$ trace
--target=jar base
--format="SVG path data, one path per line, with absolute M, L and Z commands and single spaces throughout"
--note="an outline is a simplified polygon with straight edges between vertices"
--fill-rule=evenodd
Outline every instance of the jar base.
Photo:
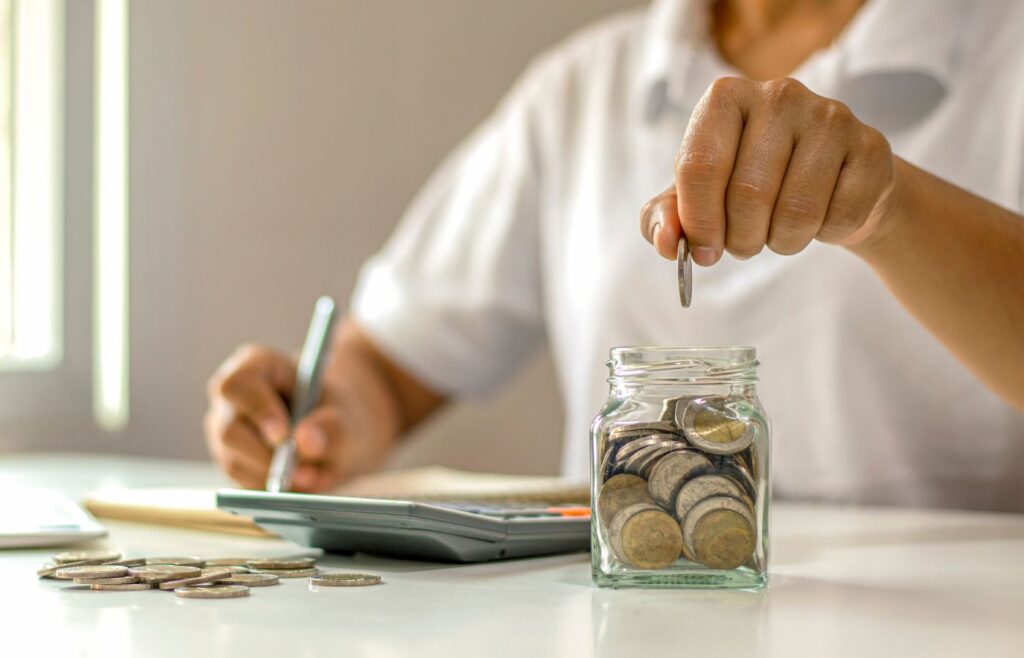
M 593 581 L 598 587 L 621 588 L 712 589 L 761 589 L 767 585 L 769 576 L 765 573 L 759 573 L 747 568 L 732 570 L 699 570 L 672 572 L 645 573 L 641 572 L 621 573 L 605 573 L 593 570 Z

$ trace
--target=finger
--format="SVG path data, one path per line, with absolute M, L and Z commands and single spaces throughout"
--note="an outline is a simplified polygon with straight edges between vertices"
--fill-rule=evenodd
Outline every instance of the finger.
M 772 216 L 767 242 L 768 247 L 777 254 L 787 255 L 799 253 L 810 243 L 823 225 L 828 207 L 844 157 L 844 150 L 836 143 L 823 137 L 801 139 L 797 144 L 786 172 Z
M 342 449 L 344 424 L 336 406 L 324 406 L 315 409 L 297 424 L 294 433 L 298 455 L 302 460 L 317 461 L 324 460 L 337 455 L 338 451 Z
M 675 162 L 675 180 L 677 199 L 677 210 L 682 230 L 688 241 L 694 262 L 706 266 L 714 264 L 720 257 L 724 248 L 726 224 L 725 195 L 729 179 L 733 169 L 749 103 L 752 83 L 736 78 L 720 78 L 711 85 L 699 103 L 692 116 Z
M 204 417 L 205 432 L 211 453 L 217 461 L 223 461 L 228 455 L 237 453 L 236 459 L 246 463 L 250 470 L 267 472 L 272 455 L 272 452 L 260 434 L 259 429 L 244 417 L 235 414 L 233 409 L 222 403 L 215 406 Z
M 287 436 L 289 429 L 288 412 L 280 395 L 265 377 L 256 372 L 247 370 L 237 370 L 226 376 L 220 383 L 217 389 L 217 395 L 234 408 L 237 414 L 249 417 L 259 428 L 265 439 L 272 443 L 278 443 Z
M 258 463 L 252 456 L 245 452 L 228 448 L 223 442 L 223 432 L 220 426 L 223 421 L 211 410 L 204 418 L 204 424 L 211 454 L 218 465 L 225 473 L 240 485 L 251 488 L 262 488 L 265 483 L 267 467 Z
M 794 149 L 794 135 L 790 124 L 778 113 L 763 111 L 753 113 L 743 131 L 734 167 L 726 192 L 726 226 L 725 249 L 738 258 L 744 259 L 759 254 L 767 242 L 773 210 Z
M 266 482 L 266 472 L 255 469 L 248 463 L 243 460 L 237 459 L 237 455 L 228 455 L 220 462 L 220 466 L 229 477 L 235 482 L 245 488 L 254 489 L 264 489 Z
M 857 148 L 846 159 L 839 174 L 826 215 L 825 222 L 816 236 L 824 242 L 855 243 L 862 239 L 861 234 L 870 232 L 874 227 L 865 226 L 865 222 L 883 192 L 892 180 L 892 157 L 890 148 L 884 136 L 873 129 L 863 133 Z
M 677 204 L 675 192 L 675 184 L 647 202 L 641 212 L 641 231 L 647 241 L 651 243 L 659 254 L 673 261 L 676 256 L 676 247 L 681 231 L 677 210 Z
M 221 441 L 225 451 L 233 454 L 236 459 L 245 463 L 250 469 L 261 473 L 265 476 L 272 458 L 272 452 L 263 439 L 258 429 L 248 421 L 242 418 L 236 418 L 223 429 L 221 436 Z
M 314 464 L 302 463 L 297 466 L 293 474 L 292 487 L 295 491 L 311 493 L 328 491 L 336 485 L 339 479 L 337 472 L 329 463 L 320 463 Z

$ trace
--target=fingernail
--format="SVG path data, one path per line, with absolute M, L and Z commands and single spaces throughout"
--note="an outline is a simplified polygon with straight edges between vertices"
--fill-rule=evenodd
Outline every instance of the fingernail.
M 276 444 L 281 442 L 288 436 L 288 427 L 275 420 L 267 421 L 263 424 L 263 433 L 270 441 Z
M 701 246 L 693 248 L 692 257 L 694 262 L 701 266 L 709 266 L 714 264 L 718 259 L 717 251 L 710 247 Z
M 659 222 L 654 225 L 652 232 L 652 242 L 655 247 L 657 247 L 660 233 L 662 229 L 662 224 L 663 223 Z

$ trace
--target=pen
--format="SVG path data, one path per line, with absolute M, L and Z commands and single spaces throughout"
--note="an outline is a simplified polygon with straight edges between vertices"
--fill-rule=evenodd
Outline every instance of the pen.
M 289 436 L 275 449 L 266 481 L 266 490 L 275 493 L 290 491 L 295 463 L 296 446 L 293 431 L 299 421 L 311 411 L 318 401 L 320 393 L 320 379 L 329 349 L 335 316 L 335 303 L 330 297 L 322 296 L 317 300 L 297 368 L 295 390 L 291 400 Z

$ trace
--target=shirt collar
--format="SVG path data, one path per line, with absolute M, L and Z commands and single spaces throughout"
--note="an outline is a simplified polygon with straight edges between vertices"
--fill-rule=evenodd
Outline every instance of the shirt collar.
M 962 46 L 963 24 L 968 19 L 970 4 L 968 0 L 868 0 L 830 50 L 839 58 L 839 75 L 846 79 L 907 71 L 927 74 L 948 90 L 954 78 Z M 654 122 L 668 106 L 683 107 L 694 104 L 714 77 L 738 74 L 721 60 L 709 35 L 711 0 L 655 0 L 648 13 L 638 81 L 638 91 L 646 120 Z

